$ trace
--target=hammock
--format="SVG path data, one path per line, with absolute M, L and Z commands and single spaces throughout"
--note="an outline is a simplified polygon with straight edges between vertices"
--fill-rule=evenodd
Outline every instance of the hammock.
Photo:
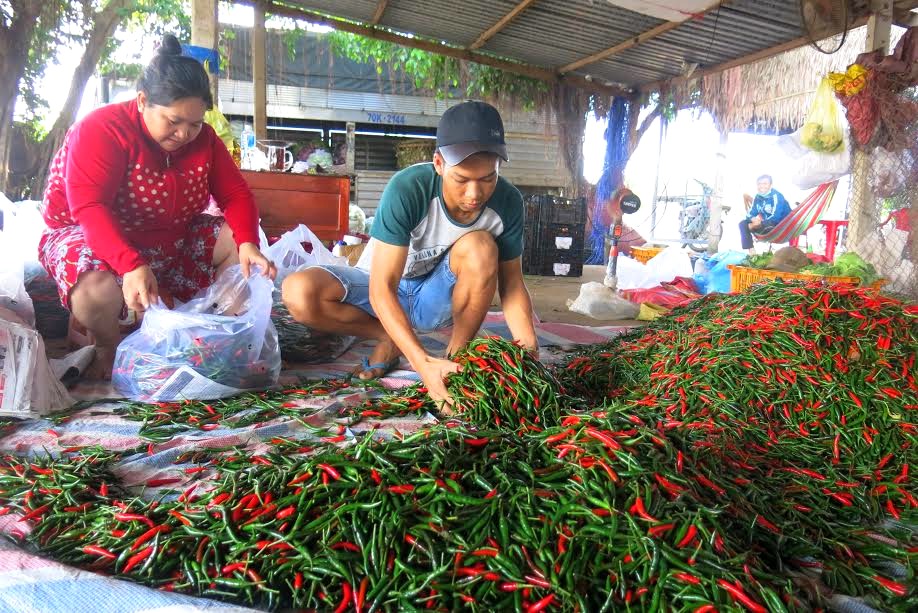
M 831 202 L 837 186 L 838 181 L 820 184 L 807 198 L 786 217 L 775 226 L 763 234 L 753 232 L 754 237 L 760 242 L 779 243 L 790 242 L 805 233 L 819 221 Z

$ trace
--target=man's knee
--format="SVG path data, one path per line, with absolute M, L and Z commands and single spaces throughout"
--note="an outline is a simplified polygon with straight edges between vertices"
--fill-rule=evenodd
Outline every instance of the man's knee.
M 476 231 L 465 235 L 452 246 L 450 256 L 450 263 L 454 273 L 459 275 L 464 271 L 471 271 L 485 279 L 497 275 L 498 249 L 495 241 L 491 234 L 485 231 Z
M 321 302 L 331 300 L 340 300 L 343 294 L 340 284 L 330 273 L 318 268 L 314 268 L 294 273 L 286 277 L 282 284 L 282 299 L 290 314 L 298 321 L 308 324 L 313 323 L 316 318 L 320 316 Z

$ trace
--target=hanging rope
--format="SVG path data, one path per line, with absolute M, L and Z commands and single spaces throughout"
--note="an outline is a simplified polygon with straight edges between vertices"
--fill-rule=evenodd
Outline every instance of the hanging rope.
M 603 172 L 597 185 L 594 203 L 593 222 L 590 237 L 590 255 L 585 264 L 603 264 L 606 258 L 605 247 L 606 228 L 602 222 L 605 205 L 617 189 L 621 188 L 623 174 L 628 158 L 629 127 L 631 123 L 631 114 L 636 111 L 636 105 L 626 98 L 616 97 L 613 102 L 608 114 L 608 125 L 605 133 L 606 147 Z

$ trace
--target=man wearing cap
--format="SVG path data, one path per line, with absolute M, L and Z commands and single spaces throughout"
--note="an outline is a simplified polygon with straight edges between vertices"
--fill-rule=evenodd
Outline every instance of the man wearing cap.
M 537 351 L 531 300 L 522 275 L 524 209 L 521 193 L 499 174 L 501 161 L 508 161 L 502 119 L 495 108 L 483 102 L 469 101 L 451 107 L 440 119 L 433 162 L 414 165 L 395 174 L 385 188 L 372 226 L 371 239 L 356 267 L 318 266 L 288 276 L 283 285 L 283 298 L 291 314 L 299 321 L 318 330 L 379 340 L 370 358 L 356 374 L 362 379 L 376 378 L 396 368 L 403 354 L 421 377 L 434 400 L 451 403 L 442 378 L 459 368 L 454 362 L 428 355 L 415 333 L 453 326 L 452 336 L 446 351 L 447 357 L 470 341 L 480 329 L 496 289 L 500 295 L 503 311 L 513 337 L 530 350 Z

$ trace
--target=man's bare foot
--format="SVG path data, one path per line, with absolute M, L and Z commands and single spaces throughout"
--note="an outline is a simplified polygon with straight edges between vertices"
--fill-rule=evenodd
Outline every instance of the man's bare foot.
M 353 372 L 359 379 L 364 381 L 378 378 L 384 375 L 398 366 L 398 360 L 401 355 L 401 352 L 392 340 L 387 340 L 378 342 L 369 358 L 367 363 L 375 366 L 381 364 L 386 366 L 367 369 L 364 367 L 359 367 Z
M 95 350 L 95 356 L 93 361 L 84 373 L 84 379 L 91 380 L 102 380 L 107 381 L 111 380 L 116 351 L 116 347 L 105 347 L 96 345 Z

